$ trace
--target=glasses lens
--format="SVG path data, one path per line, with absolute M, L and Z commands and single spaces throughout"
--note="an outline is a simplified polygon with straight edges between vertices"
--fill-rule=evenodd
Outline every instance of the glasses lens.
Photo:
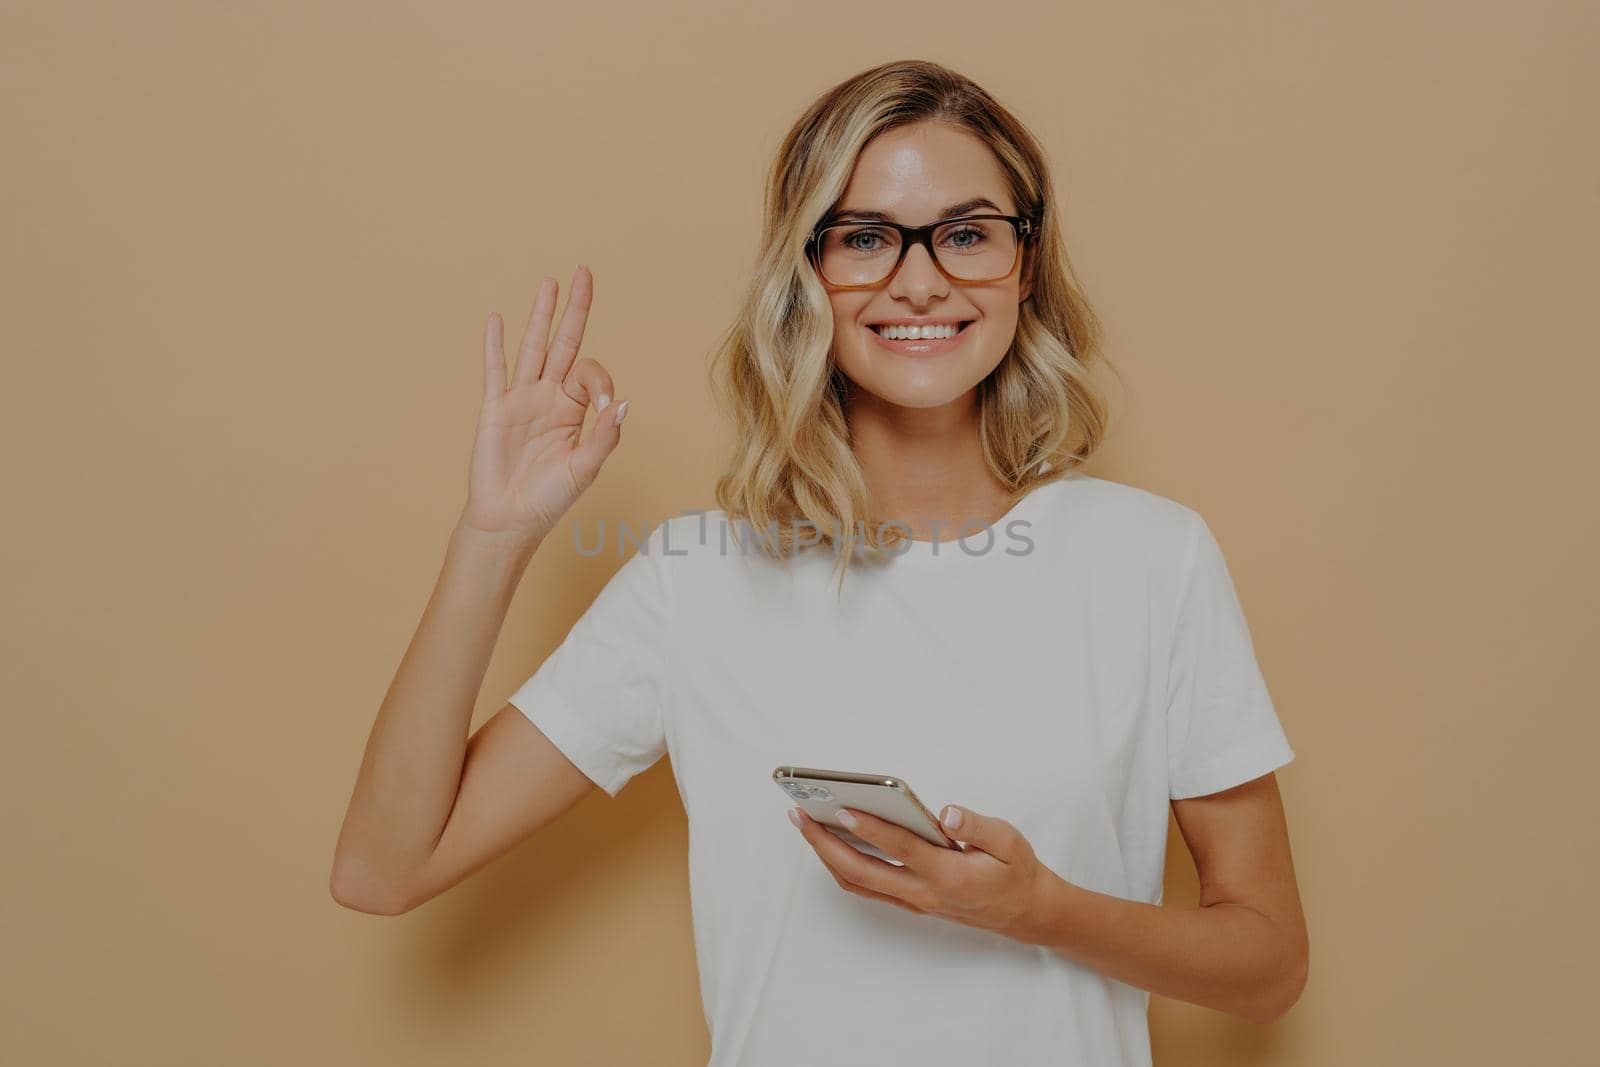
M 819 266 L 825 279 L 836 285 L 862 285 L 874 283 L 887 276 L 899 258 L 900 234 L 892 228 L 861 223 L 827 228 L 820 237 Z
M 969 219 L 948 223 L 935 230 L 932 238 L 939 264 L 953 277 L 966 281 L 987 281 L 1007 276 L 1016 264 L 1018 248 L 1017 232 L 1010 222 L 998 219 Z M 885 280 L 900 257 L 900 233 L 891 227 L 862 223 L 828 227 L 821 235 L 817 260 L 824 279 L 835 285 L 869 285 Z
M 1017 233 L 1011 222 L 998 219 L 972 219 L 947 224 L 934 231 L 933 241 L 940 265 L 953 276 L 964 280 L 981 281 L 996 279 L 1007 275 L 1015 265 L 1017 254 Z

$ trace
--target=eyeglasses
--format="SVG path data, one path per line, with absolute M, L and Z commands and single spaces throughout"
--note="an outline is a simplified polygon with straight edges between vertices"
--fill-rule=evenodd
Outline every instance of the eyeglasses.
M 827 284 L 844 290 L 877 286 L 895 274 L 912 245 L 920 244 L 927 248 L 934 263 L 947 278 L 958 283 L 990 282 L 1006 278 L 1016 270 L 1025 241 L 1034 233 L 1033 223 L 1026 217 L 990 214 L 960 216 L 919 227 L 909 227 L 890 222 L 843 222 L 817 226 L 807 240 L 806 249 L 809 260 Z

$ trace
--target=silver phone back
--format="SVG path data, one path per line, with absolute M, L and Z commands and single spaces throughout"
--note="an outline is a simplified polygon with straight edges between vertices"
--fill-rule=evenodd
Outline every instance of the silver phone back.
M 774 782 L 803 810 L 863 852 L 894 863 L 898 862 L 844 828 L 837 818 L 838 809 L 845 807 L 866 812 L 905 828 L 932 844 L 944 847 L 957 847 L 943 832 L 932 815 L 903 780 L 891 775 L 877 775 L 780 765 L 773 773 Z

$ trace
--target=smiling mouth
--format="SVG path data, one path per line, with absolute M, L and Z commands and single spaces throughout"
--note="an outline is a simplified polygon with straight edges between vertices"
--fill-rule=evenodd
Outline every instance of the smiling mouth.
M 964 320 L 956 324 L 943 325 L 936 327 L 907 327 L 884 324 L 872 324 L 866 327 L 882 338 L 889 340 L 913 341 L 920 340 L 946 340 L 961 336 L 975 320 Z

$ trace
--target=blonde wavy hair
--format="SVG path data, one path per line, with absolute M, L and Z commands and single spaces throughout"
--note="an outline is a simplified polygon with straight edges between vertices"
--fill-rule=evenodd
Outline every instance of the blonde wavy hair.
M 851 384 L 832 361 L 833 317 L 829 296 L 808 261 L 804 246 L 813 228 L 842 198 L 861 150 L 879 133 L 918 122 L 939 121 L 964 129 L 991 146 L 1021 215 L 1033 220 L 1037 236 L 1029 239 L 1026 254 L 1032 262 L 1032 292 L 1021 304 L 1014 340 L 996 369 L 978 385 L 983 455 L 992 473 L 1012 490 L 1013 504 L 1039 485 L 1066 477 L 1100 446 L 1107 432 L 1107 405 L 1088 380 L 1088 368 L 1101 354 L 1102 327 L 1077 282 L 1058 231 L 1056 197 L 1042 148 L 1024 125 L 973 81 L 932 61 L 899 61 L 867 69 L 821 95 L 786 134 L 767 176 L 760 253 L 739 313 L 716 347 L 709 369 L 713 391 L 732 415 L 736 447 L 715 487 L 715 499 L 731 523 L 746 521 L 765 534 L 758 539 L 767 555 L 787 556 L 803 546 L 827 544 L 837 554 L 839 575 L 862 550 L 878 559 L 910 535 L 906 526 L 871 516 L 867 486 L 851 445 L 845 410 Z

